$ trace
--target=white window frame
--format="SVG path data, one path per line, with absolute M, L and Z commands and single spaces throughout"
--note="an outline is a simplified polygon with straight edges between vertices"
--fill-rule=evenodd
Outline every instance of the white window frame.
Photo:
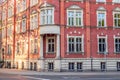
M 55 47 L 56 47 L 55 40 L 56 42 L 55 36 L 51 37 L 46 37 L 46 53 L 55 53 L 56 52 Z M 48 52 L 48 39 L 54 39 L 54 52 Z
M 11 55 L 12 53 L 12 48 L 11 44 L 7 44 L 7 54 Z
M 114 18 L 115 20 L 114 15 L 116 14 L 120 14 L 120 12 L 115 12 L 114 10 L 113 15 L 113 26 L 116 28 L 120 28 L 120 26 L 115 26 L 115 25 Z M 118 19 L 118 18 L 117 17 L 117 19 Z M 119 17 L 119 19 L 120 19 L 120 18 Z
M 6 18 L 6 11 L 3 11 L 2 14 L 2 20 L 5 20 Z
M 11 17 L 13 14 L 13 8 L 12 7 L 8 7 L 8 17 Z
M 30 17 L 30 29 L 32 30 L 38 28 L 38 13 L 34 13 L 36 14 L 32 14 Z M 37 18 L 35 18 L 36 15 Z
M 16 13 L 22 12 L 21 11 L 21 4 L 19 0 L 18 2 L 15 3 L 17 3 L 16 8 Z
M 22 19 L 22 32 L 26 32 L 26 18 L 24 19 Z M 25 19 L 25 24 L 23 24 L 23 22 Z M 24 27 L 24 25 L 25 25 L 25 26 Z M 24 31 L 24 29 L 25 29 L 25 30 Z
M 67 25 L 70 26 L 83 26 L 83 10 L 79 9 L 78 11 L 78 9 L 70 10 L 68 8 L 67 13 Z M 69 25 L 69 18 L 68 14 L 69 16 L 69 11 L 75 12 L 74 13 L 74 19 L 73 17 L 74 21 L 73 25 Z M 76 12 L 80 12 L 81 14 L 81 25 L 76 25 L 76 14 L 75 16 Z
M 38 4 L 38 0 L 30 0 L 30 5 L 31 7 L 37 4 Z
M 5 38 L 6 34 L 6 28 L 4 26 L 2 29 L 2 38 Z
M 12 36 L 13 30 L 13 25 L 11 24 L 10 23 L 7 27 L 7 36 Z
M 34 53 L 34 40 L 32 39 L 31 38 L 30 43 L 31 48 L 30 52 L 33 53 Z
M 102 28 L 107 27 L 107 22 L 106 15 L 107 17 L 106 11 L 97 11 L 97 27 Z M 105 19 L 104 26 L 99 26 L 98 14 L 100 13 L 104 13 L 105 14 L 105 18 L 103 19 Z
M 22 0 L 21 4 L 23 5 L 21 5 L 22 9 L 21 11 L 27 10 L 26 9 L 27 5 L 27 1 L 26 3 L 27 0 L 25 0 L 25 3 L 24 0 Z
M 75 51 L 73 52 L 71 53 L 80 53 L 84 53 L 84 35 L 80 36 L 68 36 L 67 34 L 67 53 L 70 53 L 72 52 L 69 52 L 69 38 L 74 38 L 76 41 L 76 38 L 81 38 L 82 42 L 81 41 L 82 47 L 81 45 L 82 50 L 81 48 L 82 51 L 78 52 L 76 52 L 76 45 L 75 47 L 76 42 L 74 43 L 75 49 Z
M 49 24 L 55 24 L 54 23 L 54 7 L 47 7 L 45 8 L 41 8 L 40 11 L 45 10 L 45 12 L 50 9 L 51 11 L 52 9 L 52 23 Z M 44 25 L 48 24 L 47 21 L 47 15 L 44 15 L 45 17 L 45 23 L 43 24 L 42 21 L 43 21 L 41 16 L 42 16 L 41 12 L 40 14 L 40 24 L 43 25 Z
M 20 41 L 17 41 L 16 46 L 16 54 L 20 54 L 21 50 L 20 52 Z M 19 51 L 18 48 L 18 42 L 19 44 Z
M 114 36 L 114 52 L 116 53 L 120 53 L 120 52 L 116 52 L 116 47 L 115 49 L 116 45 L 115 47 L 116 44 L 115 41 L 116 39 L 120 39 L 120 37 L 118 37 Z
M 102 54 L 107 53 L 108 53 L 108 40 L 107 35 L 105 36 L 98 36 L 97 34 L 97 40 L 98 46 L 97 44 L 98 48 L 98 53 L 104 53 Z M 104 38 L 105 39 L 106 47 L 106 51 L 104 52 L 100 52 L 99 49 L 99 40 L 100 38 Z
M 20 20 L 16 22 L 16 33 L 20 33 L 21 29 L 21 20 Z M 18 29 L 18 25 L 19 27 L 19 32 Z M 19 22 L 19 26 L 18 24 Z

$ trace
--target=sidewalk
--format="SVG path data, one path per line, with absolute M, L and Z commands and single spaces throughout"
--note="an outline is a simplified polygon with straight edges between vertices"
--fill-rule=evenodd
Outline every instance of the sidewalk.
M 47 75 L 51 76 L 56 75 L 114 75 L 112 74 L 116 75 L 120 75 L 120 72 L 39 72 L 35 71 L 23 70 L 12 69 L 8 69 L 0 68 L 0 73 L 11 74 L 24 75 Z

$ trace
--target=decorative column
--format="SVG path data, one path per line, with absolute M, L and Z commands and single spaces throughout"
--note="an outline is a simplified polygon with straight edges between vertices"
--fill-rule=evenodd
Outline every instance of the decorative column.
M 43 59 L 43 36 L 40 35 L 40 59 Z
M 56 45 L 57 49 L 56 54 L 56 58 L 59 59 L 60 57 L 60 35 L 57 35 L 57 47 Z
M 57 47 L 56 45 L 57 49 L 56 54 L 55 67 L 55 71 L 56 71 L 60 72 L 61 68 L 61 64 L 60 55 L 60 35 L 57 35 Z
M 43 50 L 43 37 L 44 36 L 40 35 L 40 60 L 38 62 L 38 71 L 44 71 L 44 63 Z

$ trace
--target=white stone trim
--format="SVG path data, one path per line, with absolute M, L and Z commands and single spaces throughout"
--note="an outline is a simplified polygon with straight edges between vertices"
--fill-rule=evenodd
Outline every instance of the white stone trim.
M 55 36 L 51 37 L 46 36 L 46 53 L 55 53 L 56 51 L 56 41 Z M 48 52 L 48 39 L 54 39 L 54 52 Z
M 80 36 L 68 36 L 67 34 L 67 52 L 69 52 L 69 38 L 75 38 L 73 39 L 80 38 L 81 38 L 82 42 L 81 41 L 82 45 L 82 52 L 84 52 L 84 35 Z M 75 47 L 75 49 L 76 49 L 76 48 Z M 75 50 L 75 52 L 76 52 L 76 51 Z
M 106 48 L 106 52 L 108 52 L 108 36 L 107 35 L 105 36 L 101 36 L 97 35 L 97 42 L 98 50 L 97 50 L 99 54 L 99 38 L 105 38 Z
M 114 34 L 114 52 L 116 52 L 115 45 L 115 39 L 120 39 L 120 37 L 116 37 Z
M 99 28 L 103 27 L 107 27 L 107 21 L 106 17 L 107 15 L 106 11 L 104 11 L 100 10 L 102 11 L 98 10 L 96 14 L 97 14 L 97 27 L 101 27 Z M 98 26 L 98 14 L 100 13 L 104 13 L 105 15 L 105 25 L 103 26 Z
M 46 26 L 40 27 L 40 34 L 60 34 L 60 26 L 52 25 L 54 26 Z
M 55 22 L 54 22 L 54 12 L 55 12 L 55 10 L 54 7 L 47 7 L 48 6 L 45 7 L 40 9 L 40 12 L 43 10 L 48 10 L 48 9 L 51 9 L 52 10 L 52 23 L 49 24 L 55 24 Z M 39 16 L 40 16 L 39 20 L 40 19 L 40 23 L 41 25 L 46 25 L 47 24 L 46 18 L 45 18 L 45 24 L 43 24 L 41 23 L 41 12 Z M 46 17 L 46 16 L 45 17 Z
M 43 59 L 44 58 L 43 55 L 43 36 L 40 35 L 40 58 Z
M 83 26 L 84 22 L 83 18 L 84 19 L 83 11 L 79 6 L 79 10 L 77 6 L 77 9 L 75 6 L 74 10 L 67 9 L 67 26 L 70 26 L 72 25 L 69 25 L 68 18 L 69 11 L 73 11 L 74 13 L 77 12 L 81 12 L 81 25 L 80 25 L 77 27 L 84 26 L 84 24 Z M 75 23 L 76 19 L 74 18 L 74 25 L 73 26 L 78 26 L 75 24 L 76 22 Z M 75 13 L 74 16 L 75 18 Z M 72 6 L 71 5 L 71 7 L 72 7 Z
M 118 13 L 120 14 L 120 12 L 114 11 L 113 12 L 113 27 L 119 28 L 120 26 L 115 26 L 114 21 L 114 16 L 117 12 Z

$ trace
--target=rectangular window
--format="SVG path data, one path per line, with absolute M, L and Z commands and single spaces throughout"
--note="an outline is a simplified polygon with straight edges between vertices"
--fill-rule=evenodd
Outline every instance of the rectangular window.
M 48 65 L 48 70 L 50 70 L 50 71 L 54 69 L 54 65 L 53 62 L 49 62 Z
M 82 70 L 82 63 L 81 62 L 77 62 L 77 70 L 80 71 Z
M 20 43 L 18 41 L 17 44 L 17 54 L 21 53 L 20 52 L 20 49 L 19 51 L 20 47 Z
M 25 32 L 26 30 L 26 19 L 23 19 L 22 22 L 22 32 Z
M 41 10 L 41 17 L 40 15 L 41 22 L 40 20 L 41 24 L 41 25 L 48 24 L 53 24 L 54 16 L 53 9 L 45 9 Z
M 6 34 L 6 28 L 2 28 L 2 38 L 5 38 Z
M 106 27 L 106 17 L 105 12 L 98 12 L 97 17 L 97 21 L 98 27 Z
M 38 53 L 38 43 L 37 39 L 34 39 L 34 53 Z
M 6 18 L 6 11 L 3 11 L 2 14 L 2 20 L 5 20 Z
M 37 4 L 38 2 L 38 0 L 30 0 L 30 6 L 33 6 Z
M 38 26 L 38 19 L 37 14 L 33 14 L 35 15 L 31 15 L 30 22 L 30 28 L 31 30 L 37 28 Z
M 8 44 L 7 49 L 7 53 L 10 54 L 12 53 L 11 46 L 12 45 Z
M 76 10 L 68 10 L 68 20 L 67 18 L 68 22 L 68 26 L 82 26 L 82 25 L 83 21 L 82 23 L 83 19 L 82 11 Z
M 106 48 L 107 50 L 106 46 L 107 44 L 106 43 L 106 39 L 104 38 L 99 38 L 99 46 L 98 44 L 99 48 L 99 52 L 102 53 L 106 52 Z
M 74 71 L 74 65 L 76 65 L 72 62 L 71 61 L 68 65 L 68 69 L 71 71 Z
M 17 2 L 16 9 L 16 10 L 18 14 L 21 10 L 21 3 L 19 2 Z
M 17 24 L 16 29 L 16 33 L 20 33 L 20 26 L 21 22 L 19 21 L 17 21 L 16 26 Z
M 83 47 L 82 44 L 83 46 L 82 39 L 83 38 L 77 37 L 69 37 L 68 40 L 68 49 L 70 50 L 67 50 L 71 53 L 78 53 L 83 51 Z
M 12 34 L 12 25 L 10 25 L 9 27 L 8 25 L 7 32 L 7 36 L 11 36 Z
M 31 40 L 31 53 L 34 53 L 34 42 L 35 41 Z
M 25 50 L 25 42 L 22 42 L 22 54 L 24 54 Z
M 120 52 L 120 38 L 116 38 L 115 41 L 115 52 Z
M 101 62 L 101 71 L 105 71 L 106 69 L 106 62 Z
M 48 53 L 54 53 L 55 51 L 55 39 L 53 38 L 48 38 L 47 43 L 48 41 L 48 46 L 47 44 L 48 47 L 48 51 L 47 49 Z
M 26 0 L 22 0 L 22 11 L 26 9 Z
M 120 71 L 120 62 L 117 62 L 117 71 Z
M 120 13 L 115 13 L 114 16 L 114 26 L 116 27 L 120 27 Z
M 13 11 L 12 7 L 9 7 L 8 10 L 8 17 L 11 17 L 13 15 Z

